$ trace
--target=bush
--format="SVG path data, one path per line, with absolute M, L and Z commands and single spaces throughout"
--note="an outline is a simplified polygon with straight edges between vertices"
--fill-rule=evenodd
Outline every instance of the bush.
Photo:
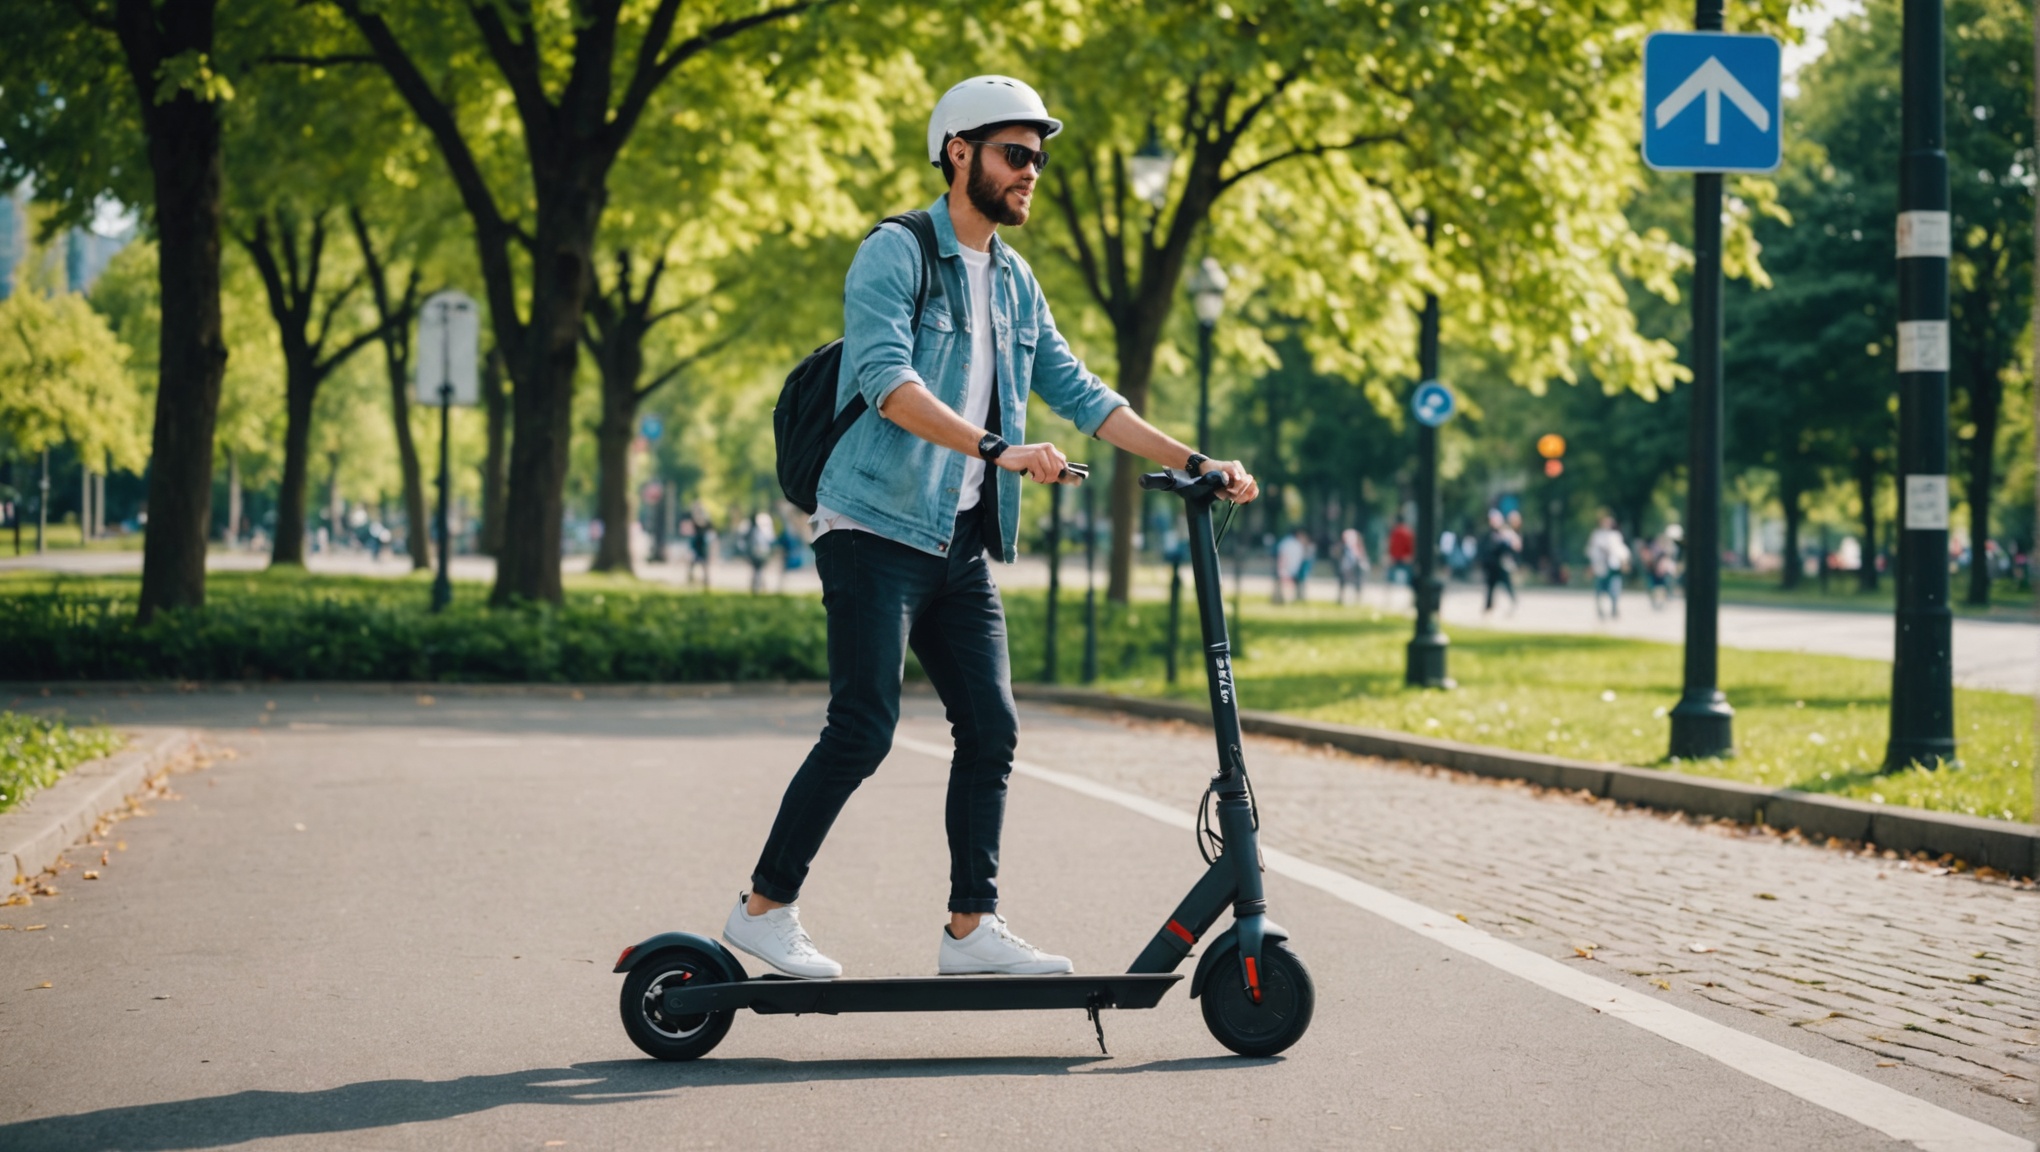
M 148 625 L 136 625 L 132 587 L 101 580 L 0 596 L 0 679 L 145 679 L 536 682 L 675 682 L 826 678 L 825 622 L 818 598 L 577 590 L 559 607 L 538 604 L 491 611 L 470 591 L 441 614 L 428 612 L 423 588 L 414 582 L 296 577 L 214 577 L 204 609 L 161 611 Z
M 125 738 L 105 727 L 72 728 L 59 721 L 0 711 L 0 812 L 13 807 L 34 790 L 52 785 L 64 772 L 79 764 L 114 752 L 124 745 Z

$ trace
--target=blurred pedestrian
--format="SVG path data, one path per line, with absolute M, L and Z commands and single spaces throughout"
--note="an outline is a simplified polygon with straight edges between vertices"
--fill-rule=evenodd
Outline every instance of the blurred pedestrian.
M 1279 604 L 1291 600 L 1299 601 L 1303 599 L 1310 561 L 1312 540 L 1307 531 L 1299 526 L 1281 540 L 1276 549 L 1276 568 L 1277 580 L 1273 601 Z
M 743 542 L 746 556 L 752 567 L 751 592 L 755 595 L 764 592 L 764 574 L 774 550 L 777 532 L 770 514 L 760 509 L 750 520 Z
M 1338 578 L 1337 602 L 1342 605 L 1346 602 L 1347 590 L 1351 589 L 1354 603 L 1359 604 L 1364 582 L 1370 566 L 1366 545 L 1359 531 L 1353 528 L 1348 528 L 1342 531 L 1336 569 Z
M 1387 550 L 1390 567 L 1389 579 L 1391 583 L 1412 584 L 1412 563 L 1414 556 L 1414 533 L 1403 516 L 1397 515 L 1388 537 Z
M 1612 515 L 1605 512 L 1599 518 L 1599 525 L 1589 538 L 1587 556 L 1594 581 L 1594 602 L 1597 618 L 1619 618 L 1619 601 L 1622 588 L 1622 577 L 1631 560 L 1631 552 Z M 1601 608 L 1604 594 L 1608 602 L 1606 612 Z
M 693 584 L 696 570 L 700 570 L 702 587 L 706 590 L 710 583 L 710 569 L 715 541 L 715 533 L 706 507 L 698 500 L 690 507 L 682 530 L 690 546 L 686 583 Z
M 1491 613 L 1494 607 L 1496 588 L 1500 587 L 1507 592 L 1509 599 L 1509 612 L 1512 616 L 1519 601 L 1513 581 L 1513 574 L 1521 547 L 1520 539 L 1499 510 L 1491 510 L 1489 514 L 1489 529 L 1481 546 L 1480 563 L 1485 589 L 1484 614 Z

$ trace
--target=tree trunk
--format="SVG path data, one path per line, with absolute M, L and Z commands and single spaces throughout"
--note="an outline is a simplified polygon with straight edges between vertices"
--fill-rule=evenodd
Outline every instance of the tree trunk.
M 597 346 L 602 392 L 602 415 L 598 430 L 598 517 L 605 528 L 592 567 L 594 572 L 633 572 L 629 543 L 632 514 L 630 498 L 629 452 L 639 399 L 638 386 L 643 367 L 642 328 L 626 320 L 613 326 Z
M 1995 474 L 1994 448 L 2000 413 L 2003 389 L 1995 365 L 1973 367 L 1969 396 L 1974 435 L 1969 445 L 1967 498 L 1970 514 L 1970 555 L 1969 585 L 1965 604 L 1983 608 L 1990 604 L 1992 576 L 1988 555 Z
M 1879 575 L 1877 567 L 1878 547 L 1878 527 L 1876 509 L 1876 491 L 1879 468 L 1875 453 L 1870 448 L 1858 448 L 1856 452 L 1856 476 L 1860 506 L 1861 540 L 1861 566 L 1858 573 L 1859 591 L 1875 593 L 1879 587 Z
M 276 528 L 272 546 L 271 565 L 304 565 L 305 548 L 309 426 L 311 422 L 315 385 L 309 380 L 314 369 L 294 357 L 286 357 L 286 423 L 284 462 L 276 512 Z
M 226 454 L 228 463 L 227 520 L 224 541 L 230 550 L 238 548 L 240 537 L 239 530 L 243 515 L 243 493 L 237 455 L 230 451 Z
M 410 397 L 407 365 L 400 361 L 390 344 L 386 343 L 386 362 L 388 366 L 391 403 L 402 481 L 402 495 L 406 524 L 406 545 L 413 571 L 425 571 L 432 569 L 431 538 L 419 456 L 409 419 Z
M 601 167 L 584 160 L 571 182 L 540 175 L 541 197 L 548 184 L 560 189 L 550 204 L 541 198 L 534 252 L 530 319 L 524 333 L 523 356 L 511 359 L 513 434 L 509 458 L 505 530 L 490 604 L 501 607 L 519 599 L 560 603 L 564 480 L 569 462 L 574 378 L 589 299 L 594 288 L 593 247 L 605 195 Z
M 147 524 L 137 618 L 146 623 L 158 609 L 203 606 L 216 418 L 227 353 L 223 336 L 220 293 L 221 129 L 216 106 L 183 89 L 160 100 L 163 62 L 186 53 L 211 54 L 213 43 L 214 0 L 189 0 L 160 9 L 150 0 L 119 0 L 116 12 L 118 34 L 144 115 L 159 243 L 159 377 L 148 471 Z
M 1141 459 L 1124 450 L 1114 449 L 1109 508 L 1111 527 L 1107 600 L 1123 605 L 1129 600 L 1134 531 L 1139 527 L 1139 500 L 1138 475 L 1147 468 Z M 1131 327 L 1122 328 L 1118 342 L 1119 378 L 1116 386 L 1136 415 L 1145 415 L 1149 397 L 1155 350 L 1170 301 L 1165 297 L 1154 310 L 1157 316 L 1136 316 Z
M 634 573 L 629 545 L 632 513 L 629 490 L 629 452 L 631 440 L 631 413 L 627 410 L 614 418 L 607 412 L 597 432 L 599 469 L 597 509 L 604 529 L 592 567 L 592 571 Z
M 1781 573 L 1781 587 L 1791 591 L 1801 586 L 1803 575 L 1803 559 L 1800 553 L 1800 532 L 1803 516 L 1801 505 L 1802 490 L 1790 480 L 1782 483 L 1781 502 L 1785 521 L 1784 558 Z
M 487 355 L 481 374 L 481 388 L 486 424 L 486 448 L 481 477 L 482 523 L 479 535 L 479 551 L 492 557 L 500 554 L 504 535 L 506 440 L 508 399 L 504 386 L 504 359 L 499 347 Z

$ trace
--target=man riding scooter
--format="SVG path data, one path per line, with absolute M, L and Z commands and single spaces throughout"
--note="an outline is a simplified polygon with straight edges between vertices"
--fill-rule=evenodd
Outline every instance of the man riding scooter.
M 919 242 L 901 225 L 879 227 L 863 243 L 847 275 L 839 406 L 860 393 L 870 406 L 835 447 L 822 474 L 811 526 L 827 616 L 831 699 L 822 736 L 791 780 L 750 881 L 725 923 L 724 939 L 789 976 L 834 979 L 843 969 L 819 950 L 800 923 L 796 903 L 814 857 L 848 798 L 891 751 L 906 651 L 912 649 L 941 699 L 956 739 L 945 816 L 951 861 L 948 912 L 937 955 L 939 973 L 1048 974 L 1071 972 L 1071 961 L 1026 944 L 998 912 L 997 874 L 1006 792 L 1018 736 L 1003 608 L 985 556 L 1014 560 L 1022 477 L 1044 484 L 1064 481 L 1068 459 L 1055 444 L 1024 440 L 1029 391 L 1088 435 L 1152 461 L 1198 474 L 1224 470 L 1226 500 L 1251 502 L 1259 489 L 1242 464 L 1209 459 L 1150 425 L 1082 365 L 1061 336 L 1029 265 L 998 239 L 997 228 L 1026 224 L 1037 180 L 1050 159 L 1043 145 L 1063 129 L 1030 86 L 1008 77 L 980 76 L 955 85 L 937 102 L 927 132 L 929 161 L 941 170 L 948 189 L 931 207 L 941 284 L 914 325 L 922 256 Z

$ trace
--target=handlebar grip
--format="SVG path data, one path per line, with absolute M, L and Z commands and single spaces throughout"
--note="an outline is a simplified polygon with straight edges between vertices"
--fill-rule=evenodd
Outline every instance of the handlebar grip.
M 1144 490 L 1170 490 L 1176 486 L 1176 481 L 1169 471 L 1142 474 L 1139 479 L 1139 485 Z

